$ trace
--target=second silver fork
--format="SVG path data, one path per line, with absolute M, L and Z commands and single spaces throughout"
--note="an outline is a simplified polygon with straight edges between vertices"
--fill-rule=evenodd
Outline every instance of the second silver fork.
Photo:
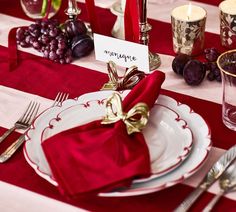
M 60 106 L 64 100 L 65 101 L 67 98 L 68 100 L 69 94 L 68 93 L 58 92 L 58 93 L 55 98 L 53 103 L 52 107 L 56 106 Z
M 31 101 L 28 106 L 26 110 L 22 116 L 15 122 L 14 126 L 9 129 L 1 136 L 0 137 L 0 143 L 4 141 L 14 130 L 19 129 L 27 129 L 29 126 L 32 120 L 32 114 L 36 108 L 37 107 L 37 103 Z
M 9 159 L 16 151 L 24 142 L 25 138 L 25 136 L 24 134 L 22 135 L 0 155 L 0 163 L 3 163 Z M 53 103 L 52 107 L 56 106 L 60 106 L 64 100 L 68 99 L 69 95 L 68 93 L 59 92 L 55 98 Z M 39 108 L 38 107 L 37 110 L 32 119 L 32 121 L 35 117 L 37 113 Z M 39 107 L 39 105 L 37 106 Z
M 16 151 L 23 143 L 25 139 L 25 135 L 23 134 L 3 152 L 0 156 L 0 163 L 2 163 L 8 160 Z M 40 105 L 39 103 L 34 103 L 32 109 L 31 107 L 30 111 L 27 116 L 27 120 L 30 120 L 27 122 L 29 126 L 31 126 L 30 125 L 36 116 L 38 112 Z

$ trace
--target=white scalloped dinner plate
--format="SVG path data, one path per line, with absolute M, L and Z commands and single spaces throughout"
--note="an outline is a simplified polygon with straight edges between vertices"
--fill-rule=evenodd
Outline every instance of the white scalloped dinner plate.
M 180 142 L 180 145 L 187 147 L 183 152 L 183 147 L 175 147 L 179 145 L 176 139 L 172 138 L 173 142 L 168 141 L 168 144 L 177 145 L 172 149 L 177 149 L 177 153 L 179 151 L 180 160 L 177 162 L 176 158 L 172 160 L 173 166 L 169 166 L 164 165 L 163 172 L 157 172 L 157 175 L 153 174 L 150 178 L 143 181 L 135 181 L 129 189 L 117 192 L 103 193 L 99 196 L 125 196 L 138 195 L 157 191 L 180 182 L 194 173 L 205 160 L 211 147 L 210 130 L 202 117 L 195 113 L 186 105 L 177 103 L 174 99 L 166 96 L 160 95 L 157 102 L 159 104 L 163 106 L 159 106 L 163 112 L 167 111 L 168 116 L 179 120 L 180 125 L 185 126 L 187 125 L 182 120 L 187 120 L 188 125 L 192 132 L 193 136 L 193 142 L 194 146 L 190 155 L 186 158 L 191 147 L 191 142 L 187 145 Z M 58 114 L 62 114 L 62 111 L 70 111 L 70 107 L 78 106 L 82 102 L 87 102 L 88 105 L 93 99 L 100 99 L 97 101 L 92 101 L 101 106 L 102 100 L 108 97 L 113 91 L 101 91 L 83 95 L 77 99 L 65 101 L 61 107 L 50 108 L 37 118 L 31 128 L 27 133 L 27 141 L 24 147 L 24 154 L 26 159 L 39 175 L 55 185 L 57 185 L 57 183 L 50 174 L 51 172 L 41 147 L 41 134 L 38 129 L 45 130 L 45 118 L 48 124 L 50 119 L 52 124 L 59 123 L 56 119 L 52 120 L 53 117 Z M 152 169 L 154 170 L 153 166 L 158 166 L 157 161 L 165 161 L 160 157 L 168 158 L 165 152 L 167 148 L 167 144 L 163 145 L 155 142 L 151 144 L 157 148 L 148 148 L 151 150 L 156 149 L 155 154 L 150 151 L 153 160 Z M 49 135 L 58 132 L 49 130 L 51 128 L 46 128 L 45 132 L 49 133 Z M 94 117 L 90 117 L 84 122 L 94 120 Z M 57 129 L 65 129 L 59 127 L 64 126 L 59 124 Z M 69 117 L 72 113 L 65 112 Z M 187 127 L 184 132 L 189 132 Z M 124 97 L 128 92 L 124 92 Z M 178 124 L 174 124 L 176 128 Z M 170 153 L 168 149 L 167 153 Z
M 189 155 L 192 145 L 192 134 L 185 121 L 180 119 L 178 114 L 164 106 L 155 105 L 153 110 L 151 112 L 150 119 L 148 125 L 144 131 L 144 135 L 147 142 L 150 154 L 152 172 L 154 177 L 163 175 L 175 168 Z M 35 121 L 33 125 L 33 129 L 29 130 L 27 134 L 31 141 L 26 147 L 27 157 L 34 166 L 41 176 L 47 179 L 55 185 L 57 184 L 52 177 L 51 171 L 48 165 L 41 147 L 41 140 L 44 140 L 61 131 L 101 118 L 105 113 L 104 100 L 95 100 L 80 104 L 78 100 L 74 100 L 73 106 L 68 106 L 71 104 L 71 100 L 67 100 L 60 109 L 59 107 L 52 108 L 39 116 Z M 173 138 L 177 141 L 179 142 L 173 142 Z M 143 182 L 149 179 L 142 179 Z
M 192 134 L 185 121 L 180 119 L 178 114 L 166 107 L 156 104 L 151 111 L 149 121 L 146 128 L 143 131 L 144 136 L 150 153 L 152 173 L 159 176 L 167 173 L 176 167 L 189 155 L 192 145 Z M 78 104 L 67 108 L 63 110 L 49 121 L 49 123 L 45 129 L 38 129 L 37 133 L 42 132 L 41 140 L 43 141 L 52 136 L 62 131 L 96 120 L 101 120 L 105 113 L 105 106 L 103 102 L 98 100 L 90 101 L 85 104 Z M 50 177 L 52 175 L 49 169 L 47 173 Z

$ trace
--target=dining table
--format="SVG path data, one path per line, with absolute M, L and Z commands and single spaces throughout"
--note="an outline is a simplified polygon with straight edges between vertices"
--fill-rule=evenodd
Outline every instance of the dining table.
M 147 4 L 147 14 L 148 22 L 152 27 L 149 33 L 149 51 L 159 53 L 161 64 L 157 69 L 165 73 L 165 80 L 160 91 L 161 95 L 173 98 L 179 105 L 183 104 L 189 106 L 189 113 L 195 113 L 202 117 L 208 127 L 207 137 L 210 141 L 203 160 L 193 173 L 184 174 L 173 182 L 168 182 L 160 188 L 146 193 L 134 195 L 125 195 L 81 197 L 75 201 L 63 196 L 56 187 L 40 176 L 28 163 L 25 158 L 22 147 L 6 162 L 0 164 L 0 212 L 24 212 L 55 211 L 59 212 L 92 211 L 109 211 L 116 212 L 135 211 L 139 212 L 173 211 L 197 186 L 214 163 L 231 147 L 236 143 L 236 132 L 227 128 L 222 121 L 222 82 L 210 81 L 205 77 L 201 84 L 193 86 L 186 83 L 182 76 L 176 74 L 172 68 L 172 62 L 176 55 L 173 49 L 171 19 L 171 11 L 178 6 L 191 3 L 205 9 L 207 13 L 205 35 L 204 49 L 215 47 L 222 53 L 228 50 L 221 45 L 220 36 L 219 8 L 220 0 L 198 0 L 194 1 L 180 0 L 149 0 Z M 32 48 L 23 48 L 17 45 L 16 56 L 17 63 L 13 70 L 8 68 L 12 58 L 9 39 L 12 28 L 28 26 L 35 21 L 28 17 L 23 11 L 19 0 L 0 0 L 0 8 L 0 134 L 11 128 L 23 112 L 30 101 L 36 101 L 40 103 L 39 114 L 51 106 L 58 92 L 68 93 L 70 99 L 76 98 L 88 93 L 99 91 L 108 80 L 106 63 L 95 59 L 94 51 L 89 55 L 79 59 L 75 59 L 69 64 L 56 63 L 42 57 L 41 53 Z M 112 36 L 111 32 L 117 17 L 110 11 L 116 0 L 95 0 L 98 22 L 101 27 L 101 35 Z M 201 196 L 191 208 L 191 211 L 201 211 L 220 190 L 218 182 L 216 182 L 205 192 Z M 232 192 L 222 197 L 218 204 L 214 207 L 214 211 L 236 211 L 236 193 Z M 5 141 L 0 144 L 1 153 L 25 131 L 16 129 Z M 81 11 L 78 18 L 89 24 L 89 18 L 84 0 L 78 0 L 77 4 Z M 67 7 L 68 1 L 63 0 L 59 11 L 55 16 L 62 24 L 68 18 L 64 11 Z M 201 61 L 205 61 L 204 53 L 195 57 Z M 118 74 L 123 74 L 121 69 Z

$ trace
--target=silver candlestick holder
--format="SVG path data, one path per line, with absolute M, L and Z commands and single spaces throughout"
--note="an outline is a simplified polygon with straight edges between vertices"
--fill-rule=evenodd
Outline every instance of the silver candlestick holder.
M 67 16 L 68 14 L 69 19 L 76 19 L 77 16 L 81 13 L 81 9 L 77 7 L 77 3 L 76 0 L 68 0 L 68 8 L 64 11 Z
M 139 42 L 144 45 L 148 45 L 149 43 L 149 32 L 152 28 L 150 24 L 148 23 L 147 22 L 147 0 L 136 0 L 138 1 L 139 11 L 139 32 L 140 30 Z M 160 56 L 157 53 L 153 53 L 149 51 L 149 64 L 150 70 L 154 70 L 158 68 L 161 64 Z

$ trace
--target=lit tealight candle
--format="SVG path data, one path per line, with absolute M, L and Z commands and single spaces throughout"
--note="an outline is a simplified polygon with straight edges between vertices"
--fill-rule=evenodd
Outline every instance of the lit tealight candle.
M 232 15 L 236 15 L 236 0 L 226 0 L 222 2 L 221 2 L 219 6 L 220 10 L 225 13 Z
M 182 53 L 190 55 L 197 55 L 201 53 L 202 53 L 204 45 L 204 37 L 206 17 L 206 11 L 202 8 L 201 7 L 189 4 L 190 5 L 183 5 L 176 8 L 172 10 L 171 17 L 172 28 L 173 42 L 173 48 L 176 54 L 177 53 Z
M 206 17 L 206 11 L 202 8 L 198 6 L 194 5 L 192 5 L 191 3 L 188 5 L 184 5 L 174 8 L 171 15 L 177 20 L 185 21 L 189 21 L 191 22 L 200 20 Z

